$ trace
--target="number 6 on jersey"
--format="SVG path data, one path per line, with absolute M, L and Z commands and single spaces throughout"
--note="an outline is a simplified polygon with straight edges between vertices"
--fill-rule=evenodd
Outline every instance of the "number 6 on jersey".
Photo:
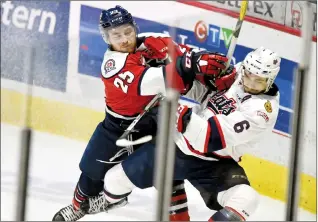
M 134 80 L 134 76 L 132 72 L 127 71 L 123 73 L 121 73 L 117 76 L 119 77 L 116 77 L 114 81 L 114 85 L 118 88 L 121 88 L 124 93 L 127 93 L 128 91 L 128 85 L 126 83 L 130 84 Z
M 250 128 L 250 125 L 248 121 L 247 120 L 243 120 L 243 121 L 236 123 L 233 128 L 235 129 L 233 130 L 237 133 L 239 133 L 243 132 L 244 128 L 246 130 Z

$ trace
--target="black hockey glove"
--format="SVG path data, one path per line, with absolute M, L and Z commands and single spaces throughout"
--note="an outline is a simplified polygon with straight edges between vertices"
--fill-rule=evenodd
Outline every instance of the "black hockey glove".
M 225 67 L 225 64 L 228 60 L 226 56 L 222 54 L 205 51 L 195 53 L 195 52 L 191 51 L 189 52 L 185 52 L 182 56 L 178 57 L 177 62 L 177 72 L 184 75 L 182 77 L 187 84 L 192 83 L 194 79 L 197 74 L 205 75 L 213 77 L 217 77 Z

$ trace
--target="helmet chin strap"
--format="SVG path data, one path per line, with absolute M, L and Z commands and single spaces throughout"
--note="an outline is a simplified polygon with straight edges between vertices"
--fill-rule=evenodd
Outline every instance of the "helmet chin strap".
M 269 78 L 267 81 L 267 88 L 265 89 L 265 93 L 269 91 L 274 81 Z

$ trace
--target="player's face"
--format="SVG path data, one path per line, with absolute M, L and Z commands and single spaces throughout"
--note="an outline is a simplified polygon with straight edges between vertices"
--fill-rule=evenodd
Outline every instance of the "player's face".
M 136 33 L 135 29 L 132 25 L 128 24 L 127 24 L 111 29 L 108 31 L 108 35 L 109 41 L 112 46 L 112 48 L 116 51 L 127 53 L 131 53 L 135 51 L 136 45 Z
M 256 75 L 246 70 L 244 70 L 243 83 L 245 93 L 246 92 L 252 94 L 258 94 L 264 92 L 267 86 L 267 79 Z

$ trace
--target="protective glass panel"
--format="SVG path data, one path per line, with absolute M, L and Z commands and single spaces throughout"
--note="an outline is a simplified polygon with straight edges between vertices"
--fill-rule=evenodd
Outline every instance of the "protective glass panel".
M 74 192 L 81 174 L 79 164 L 89 141 L 98 125 L 105 117 L 105 86 L 103 82 L 102 70 L 107 64 L 110 71 L 120 65 L 119 62 L 103 64 L 103 58 L 108 46 L 104 41 L 98 29 L 101 10 L 110 8 L 119 4 L 132 14 L 139 28 L 139 32 L 151 35 L 155 33 L 168 34 L 178 43 L 196 49 L 227 54 L 239 15 L 230 7 L 207 6 L 205 2 L 196 4 L 171 2 L 119 2 L 115 1 L 99 2 L 76 2 L 9 1 L 1 3 L 1 172 L 1 220 L 21 219 L 21 207 L 23 192 L 18 193 L 18 187 L 23 185 L 24 166 L 19 155 L 26 155 L 27 144 L 24 138 L 28 126 L 32 131 L 30 145 L 26 211 L 25 220 L 51 220 L 60 209 L 71 204 Z M 280 71 L 275 81 L 280 93 L 278 117 L 273 130 L 265 134 L 251 146 L 244 147 L 241 162 L 252 188 L 260 195 L 258 208 L 249 215 L 242 215 L 250 220 L 282 220 L 285 216 L 288 173 L 291 147 L 292 117 L 294 110 L 294 83 L 293 72 L 301 58 L 302 47 L 301 38 L 287 33 L 283 20 L 279 17 L 280 26 L 261 26 L 259 20 L 249 18 L 242 26 L 231 62 L 232 65 L 242 62 L 248 53 L 261 46 L 276 52 L 281 58 Z M 306 88 L 302 89 L 306 94 L 308 99 L 303 103 L 303 116 L 299 117 L 304 124 L 304 128 L 300 133 L 302 162 L 300 167 L 301 175 L 299 195 L 299 204 L 300 208 L 298 216 L 300 220 L 314 220 L 316 212 L 316 112 L 316 68 L 317 64 L 316 49 L 316 39 L 311 42 L 311 54 Z M 151 187 L 152 179 L 148 178 L 150 189 L 135 189 L 129 197 L 129 205 L 103 213 L 83 217 L 92 220 L 152 220 L 156 217 L 157 197 L 156 189 Z M 184 164 L 182 172 L 192 172 L 174 179 L 184 180 L 191 220 L 207 220 L 216 212 L 207 208 L 202 196 L 214 195 L 229 184 L 236 174 L 230 175 L 231 179 L 214 182 L 208 181 L 213 191 L 207 194 L 195 188 L 197 179 L 192 180 L 192 185 L 188 182 L 189 176 L 196 178 L 209 177 L 205 174 L 200 174 L 201 169 Z M 132 159 L 131 153 L 134 149 L 128 148 L 114 152 L 117 158 L 88 157 L 98 167 L 91 169 L 94 173 L 106 171 L 124 159 Z M 242 206 L 249 201 L 253 204 L 251 196 L 242 194 L 235 197 L 244 203 L 231 203 L 233 207 Z M 119 133 L 109 130 L 105 134 L 111 138 L 112 147 L 123 131 Z M 100 184 L 93 189 L 96 194 L 103 190 L 103 177 L 100 173 Z M 249 8 L 261 9 L 257 2 L 249 2 Z M 111 84 L 125 91 L 125 86 L 115 81 Z M 211 168 L 211 172 L 219 172 L 215 177 L 221 177 L 223 170 Z M 97 149 L 108 149 L 109 145 L 101 143 Z M 292 6 L 288 3 L 279 5 L 280 9 Z M 125 103 L 124 97 L 118 97 L 118 103 Z M 133 83 L 129 83 L 126 88 L 129 93 Z M 227 204 L 216 201 L 214 206 Z M 176 148 L 177 153 L 185 155 L 180 149 Z M 156 60 L 157 66 L 166 64 Z M 207 160 L 195 158 L 205 164 Z M 270 10 L 264 2 L 264 10 Z M 259 116 L 266 120 L 266 114 Z M 116 182 L 116 186 L 120 187 L 121 182 Z M 154 167 L 154 163 L 145 167 Z M 138 178 L 147 181 L 146 177 Z M 163 159 L 166 153 L 161 153 Z M 140 161 L 135 164 L 145 164 Z

